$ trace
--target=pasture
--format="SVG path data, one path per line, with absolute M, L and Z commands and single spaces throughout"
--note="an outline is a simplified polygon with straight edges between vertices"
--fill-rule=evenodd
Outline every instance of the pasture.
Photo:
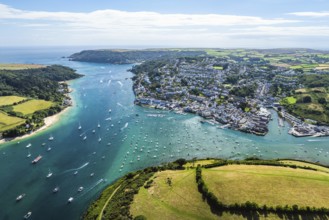
M 53 104 L 53 102 L 42 100 L 32 100 L 25 102 L 21 104 L 13 106 L 13 111 L 22 113 L 24 115 L 28 115 L 40 110 L 42 110 L 50 108 Z

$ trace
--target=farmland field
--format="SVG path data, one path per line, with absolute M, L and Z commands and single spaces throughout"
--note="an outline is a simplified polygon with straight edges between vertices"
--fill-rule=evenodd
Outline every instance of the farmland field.
M 26 102 L 25 102 L 21 104 L 13 106 L 13 111 L 23 113 L 21 114 L 25 115 L 31 114 L 39 110 L 42 110 L 50 108 L 53 104 L 53 102 L 41 100 L 31 100 Z
M 6 114 L 2 112 L 0 112 L 0 131 L 2 131 L 10 129 L 22 124 L 26 121 L 25 120 L 17 117 L 9 116 Z
M 11 105 L 18 102 L 25 100 L 27 98 L 16 96 L 1 96 L 0 99 L 0 106 Z
M 29 69 L 40 68 L 44 67 L 43 65 L 31 64 L 0 64 L 0 70 L 16 70 Z
M 227 166 L 209 169 L 203 169 L 203 178 L 210 191 L 214 193 L 220 201 L 226 204 L 243 203 L 247 201 L 254 202 L 260 205 L 266 204 L 270 206 L 285 205 L 292 205 L 296 204 L 299 206 L 329 207 L 329 199 L 327 196 L 329 192 L 329 174 L 324 172 L 280 167 L 245 165 L 231 165 Z

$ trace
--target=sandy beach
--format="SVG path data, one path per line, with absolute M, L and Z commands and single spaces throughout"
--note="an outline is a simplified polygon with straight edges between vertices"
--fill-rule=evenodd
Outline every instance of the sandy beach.
M 39 133 L 44 130 L 52 126 L 58 122 L 63 114 L 64 114 L 73 106 L 69 106 L 60 112 L 56 114 L 45 118 L 44 121 L 45 125 L 34 131 L 28 134 L 25 134 L 25 135 L 13 138 L 4 138 L 0 140 L 0 144 L 5 143 L 12 141 L 15 141 L 27 138 Z

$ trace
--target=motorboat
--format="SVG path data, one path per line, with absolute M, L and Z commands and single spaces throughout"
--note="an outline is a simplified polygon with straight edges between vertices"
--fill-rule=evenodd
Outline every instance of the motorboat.
M 54 139 L 54 137 L 52 135 L 49 137 L 49 141 L 55 140 Z
M 25 147 L 28 148 L 32 146 L 32 144 L 30 143 Z
M 68 199 L 68 203 L 71 203 L 74 199 L 75 198 L 71 197 Z
M 53 193 L 57 193 L 59 191 L 59 187 L 58 186 L 53 189 Z
M 25 196 L 24 192 L 23 194 L 21 194 L 18 196 L 17 196 L 16 200 L 17 202 L 21 200 L 25 197 Z
M 81 186 L 78 188 L 78 192 L 82 192 L 84 189 L 85 188 Z
M 32 214 L 32 212 L 30 210 L 25 216 L 24 214 L 24 219 L 28 219 Z
M 46 177 L 49 178 L 54 174 L 50 171 L 50 170 L 49 168 L 49 171 Z

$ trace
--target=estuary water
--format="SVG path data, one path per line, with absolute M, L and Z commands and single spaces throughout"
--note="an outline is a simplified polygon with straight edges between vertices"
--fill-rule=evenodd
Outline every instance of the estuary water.
M 0 63 L 19 63 L 58 64 L 69 66 L 85 76 L 69 83 L 73 91 L 71 95 L 74 100 L 74 106 L 64 113 L 59 122 L 50 128 L 29 138 L 0 145 L 0 220 L 21 219 L 28 211 L 32 212 L 31 219 L 79 219 L 87 207 L 107 185 L 128 172 L 152 165 L 157 165 L 180 158 L 191 159 L 195 157 L 199 158 L 214 157 L 237 159 L 253 156 L 265 158 L 293 158 L 329 164 L 329 138 L 325 137 L 317 138 L 312 137 L 296 138 L 288 134 L 289 124 L 285 122 L 283 127 L 279 126 L 276 113 L 272 112 L 273 119 L 269 126 L 269 133 L 263 137 L 220 128 L 206 123 L 202 124 L 199 117 L 194 115 L 182 115 L 171 112 L 144 108 L 133 105 L 134 95 L 132 89 L 131 73 L 127 71 L 133 65 L 119 65 L 73 62 L 62 57 L 79 51 L 84 48 L 5 48 L 0 51 Z M 31 161 L 40 154 L 43 158 L 36 164 L 32 166 Z M 16 202 L 16 197 L 24 192 L 25 196 L 20 202 Z M 67 203 L 70 196 L 74 198 L 73 203 Z M 55 187 L 59 187 L 59 193 L 52 192 Z M 83 192 L 77 192 L 80 186 L 84 187 Z M 47 178 L 48 171 L 53 173 L 52 177 Z M 50 136 L 55 137 L 51 142 Z M 31 157 L 27 158 L 29 152 Z

